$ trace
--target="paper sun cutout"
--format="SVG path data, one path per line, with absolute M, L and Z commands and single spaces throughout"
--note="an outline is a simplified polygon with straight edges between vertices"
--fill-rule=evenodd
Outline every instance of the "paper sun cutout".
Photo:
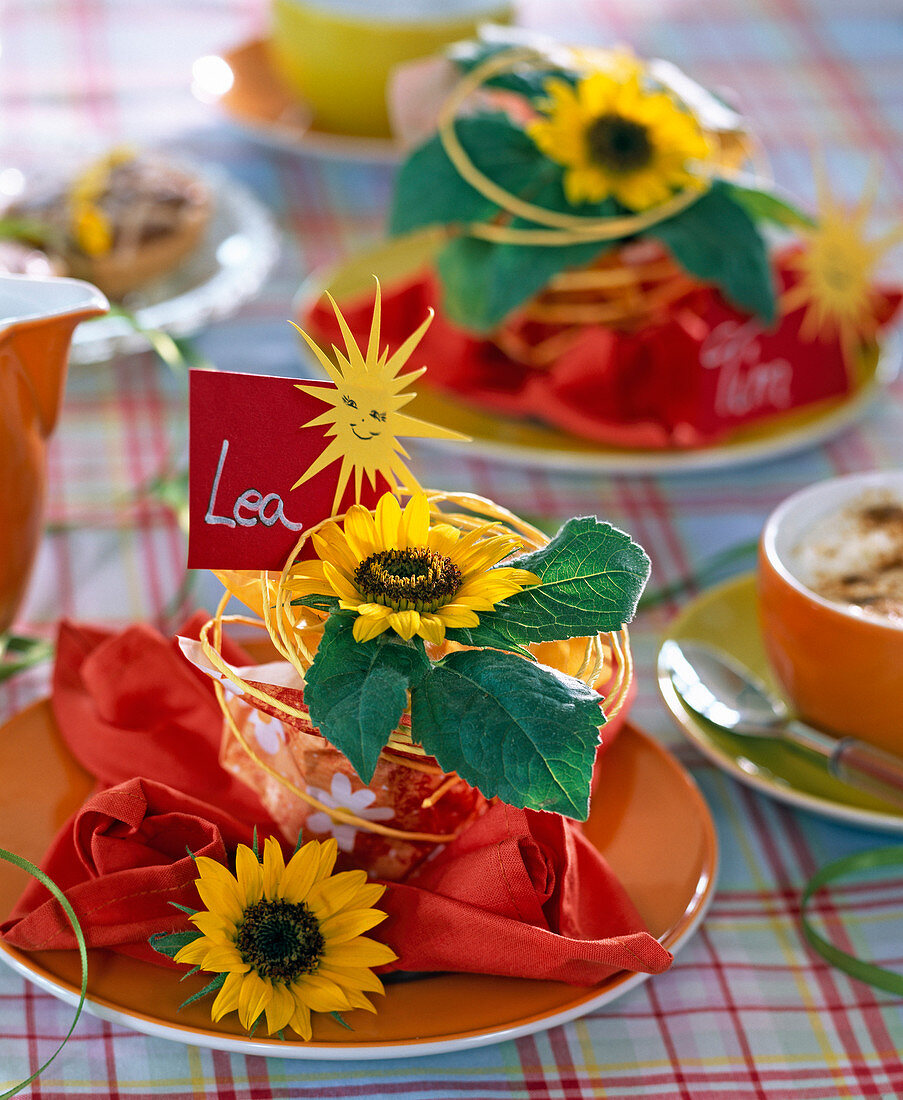
M 839 339 L 846 364 L 852 368 L 862 341 L 873 340 L 878 327 L 873 284 L 876 270 L 882 257 L 903 239 L 903 226 L 899 226 L 873 241 L 866 241 L 865 233 L 875 199 L 873 181 L 868 187 L 857 205 L 851 210 L 832 197 L 823 171 L 817 171 L 818 213 L 816 225 L 801 230 L 807 241 L 807 247 L 789 259 L 789 265 L 799 274 L 799 281 L 781 297 L 783 313 L 806 307 L 799 335 L 808 341 Z
M 333 344 L 335 364 L 303 330 L 294 325 L 335 385 L 336 390 L 300 385 L 296 388 L 327 403 L 331 408 L 302 427 L 330 425 L 326 435 L 334 437 L 316 460 L 291 488 L 296 488 L 337 460 L 342 460 L 333 507 L 336 512 L 352 472 L 355 478 L 355 499 L 359 501 L 363 475 L 375 486 L 376 475 L 380 473 L 393 490 L 417 491 L 420 487 L 404 462 L 409 456 L 398 440 L 399 436 L 467 441 L 466 436 L 407 415 L 399 411 L 417 395 L 403 391 L 426 371 L 426 367 L 400 374 L 432 320 L 433 311 L 390 357 L 388 347 L 380 351 L 381 292 L 378 279 L 366 355 L 362 354 L 346 321 L 332 297 L 327 293 L 345 342 L 344 354 Z

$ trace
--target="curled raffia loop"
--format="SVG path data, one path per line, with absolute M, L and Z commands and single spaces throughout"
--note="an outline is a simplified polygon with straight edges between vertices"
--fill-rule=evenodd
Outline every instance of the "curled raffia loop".
M 665 202 L 642 213 L 603 218 L 588 217 L 553 211 L 522 199 L 500 186 L 477 168 L 458 139 L 454 124 L 462 104 L 489 79 L 522 65 L 531 65 L 535 68 L 545 67 L 549 62 L 541 52 L 528 47 L 519 47 L 490 56 L 463 76 L 440 110 L 437 126 L 439 139 L 460 176 L 482 195 L 511 215 L 534 223 L 544 228 L 514 227 L 496 222 L 467 223 L 467 235 L 499 243 L 547 246 L 551 247 L 577 243 L 614 241 L 637 234 L 678 214 L 696 202 L 709 190 L 710 181 L 703 176 Z
M 200 631 L 201 648 L 211 665 L 249 700 L 262 705 L 266 712 L 309 724 L 309 713 L 269 694 L 261 686 L 244 680 L 222 656 L 223 626 L 232 622 L 265 629 L 280 656 L 288 662 L 303 680 L 312 663 L 326 617 L 291 601 L 291 572 L 312 535 L 329 522 L 342 522 L 343 512 L 302 531 L 277 580 L 265 572 L 260 573 L 263 619 L 224 615 L 231 593 L 225 593 L 213 618 Z M 632 680 L 633 662 L 627 629 L 572 640 L 568 644 L 584 643 L 574 675 L 589 686 L 605 690 L 601 708 L 607 721 L 613 718 L 625 704 Z M 426 491 L 431 518 L 465 532 L 490 524 L 489 532 L 519 535 L 525 550 L 539 549 L 549 541 L 540 530 L 490 500 L 472 494 Z M 409 832 L 359 817 L 349 810 L 327 806 L 271 767 L 248 743 L 229 709 L 221 680 L 213 681 L 228 729 L 254 764 L 298 798 L 335 821 L 398 840 L 447 843 L 455 836 Z M 395 764 L 435 775 L 445 774 L 419 744 L 412 741 L 407 711 L 401 725 L 391 733 L 381 755 Z M 464 782 L 453 773 L 423 804 L 433 805 L 454 784 Z M 440 647 L 427 646 L 433 659 L 439 659 L 449 642 Z M 441 504 L 454 510 L 442 510 Z

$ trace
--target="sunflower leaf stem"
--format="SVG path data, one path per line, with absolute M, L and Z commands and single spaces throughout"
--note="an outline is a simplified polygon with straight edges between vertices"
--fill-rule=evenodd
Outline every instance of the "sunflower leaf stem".
M 198 938 L 201 934 L 195 929 L 171 933 L 155 933 L 148 940 L 149 944 L 154 950 L 172 959 L 182 947 Z
M 200 990 L 195 993 L 182 1002 L 179 1006 L 180 1010 L 194 1003 L 208 995 L 218 991 L 224 985 L 227 975 L 222 973 L 217 975 Z
M 344 1028 L 349 1031 L 353 1031 L 354 1030 L 348 1022 L 344 1018 L 341 1013 L 337 1011 L 330 1012 L 331 1017 Z

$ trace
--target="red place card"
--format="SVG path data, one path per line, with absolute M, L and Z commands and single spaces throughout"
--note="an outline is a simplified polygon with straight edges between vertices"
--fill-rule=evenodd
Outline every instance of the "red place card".
M 351 476 L 338 508 L 333 507 L 343 462 L 338 458 L 296 488 L 292 489 L 333 440 L 328 426 L 304 427 L 329 409 L 325 402 L 297 388 L 297 379 L 215 371 L 191 371 L 190 380 L 189 568 L 281 570 L 303 530 L 355 503 L 355 478 Z M 364 476 L 359 501 L 371 508 L 390 484 L 377 473 L 375 487 Z M 304 380 L 305 388 L 335 392 L 335 385 Z

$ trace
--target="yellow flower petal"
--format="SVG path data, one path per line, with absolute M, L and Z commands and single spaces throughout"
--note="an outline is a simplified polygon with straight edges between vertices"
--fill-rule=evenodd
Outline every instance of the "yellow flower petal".
M 393 494 L 385 492 L 378 502 L 375 513 L 375 525 L 379 544 L 381 549 L 399 549 L 399 530 L 402 513 L 401 505 Z
M 312 1033 L 310 1010 L 304 1005 L 296 1002 L 295 1012 L 289 1023 L 289 1027 L 297 1033 L 304 1042 L 310 1040 Z
M 471 609 L 465 605 L 456 603 L 443 606 L 436 613 L 446 628 L 458 628 L 475 626 L 479 624 L 479 616 Z
M 202 936 L 182 946 L 174 957 L 174 962 L 192 965 L 201 965 L 206 957 L 211 943 L 204 937 Z
M 315 916 L 321 922 L 340 912 L 352 903 L 357 904 L 357 897 L 368 884 L 366 872 L 359 870 L 352 870 L 321 878 L 308 895 L 307 902 Z
M 245 908 L 255 903 L 261 899 L 263 892 L 263 877 L 261 865 L 256 855 L 247 845 L 239 844 L 236 851 L 236 875 L 243 904 Z
M 405 508 L 402 516 L 399 531 L 399 548 L 418 547 L 426 547 L 429 529 L 429 505 L 426 497 L 422 492 L 412 496 Z
M 452 552 L 460 537 L 459 533 L 456 528 L 448 524 L 439 523 L 430 528 L 427 539 L 427 546 L 434 551 L 452 557 Z
M 273 986 L 271 982 L 261 978 L 255 971 L 251 971 L 245 975 L 239 991 L 238 1008 L 239 1018 L 244 1028 L 250 1029 L 273 996 Z
M 438 645 L 444 641 L 445 637 L 445 625 L 437 614 L 429 613 L 421 613 L 419 627 L 417 633 L 428 642 Z
M 352 551 L 343 533 L 336 523 L 328 523 L 317 532 L 312 535 L 312 541 L 321 559 L 330 561 L 350 578 L 360 563 Z
M 264 845 L 263 860 L 263 897 L 274 901 L 278 896 L 280 883 L 285 871 L 285 864 L 281 847 L 275 837 L 267 837 Z
M 319 843 L 311 842 L 302 846 L 290 859 L 278 887 L 278 898 L 290 902 L 301 902 L 305 900 L 318 875 L 320 864 Z
M 227 921 L 217 913 L 206 910 L 202 910 L 188 918 L 202 934 L 213 942 L 220 943 L 234 942 L 235 926 L 231 921 Z
M 341 912 L 321 921 L 320 928 L 321 933 L 329 943 L 341 943 L 360 935 L 374 927 L 386 918 L 386 913 L 373 909 L 354 909 Z
M 211 1017 L 213 1022 L 217 1022 L 225 1015 L 238 1008 L 239 994 L 243 980 L 242 974 L 234 972 L 228 974 L 211 1007 Z
M 343 600 L 360 601 L 361 595 L 355 586 L 340 571 L 327 561 L 323 563 L 324 574 L 332 590 Z
M 316 884 L 328 878 L 332 875 L 336 861 L 338 852 L 337 842 L 334 837 L 322 842 L 314 842 L 318 844 L 318 855 L 319 865 L 316 873 L 315 882 Z
M 271 1035 L 284 1029 L 296 1011 L 296 1001 L 291 992 L 284 986 L 273 983 L 271 997 L 265 1006 L 267 1032 Z
M 420 623 L 420 613 L 413 610 L 404 610 L 406 611 L 391 612 L 388 618 L 388 623 L 404 641 L 410 640 L 418 631 Z
M 397 956 L 389 947 L 367 937 L 361 936 L 349 942 L 335 945 L 327 944 L 322 957 L 324 965 L 332 968 L 344 966 L 362 966 L 371 967 L 385 964 L 396 960 Z
M 316 1012 L 329 1012 L 346 1010 L 352 1007 L 347 993 L 338 983 L 314 973 L 297 978 L 289 987 L 297 1000 Z
M 362 643 L 368 641 L 382 633 L 389 627 L 389 616 L 378 616 L 358 614 L 353 626 L 353 637 L 355 641 Z
M 384 993 L 383 982 L 367 967 L 331 967 L 322 961 L 317 972 L 319 976 L 330 979 L 347 991 L 356 990 Z
M 376 1008 L 364 993 L 354 990 L 348 990 L 347 995 L 351 1008 L 356 1009 L 360 1009 L 375 1013 Z
M 347 544 L 360 563 L 371 555 L 379 548 L 374 521 L 370 511 L 358 504 L 351 507 L 345 515 L 344 524 L 344 533 Z
M 225 920 L 231 923 L 234 928 L 243 920 L 244 906 L 236 896 L 237 884 L 233 883 L 233 889 L 227 891 L 222 889 L 219 883 L 212 882 L 208 879 L 197 880 L 196 887 L 201 900 L 206 909 L 216 912 Z
M 206 940 L 208 947 L 201 965 L 204 970 L 219 973 L 225 972 L 230 973 L 244 973 L 250 969 L 248 964 L 243 961 L 234 944 L 223 944 L 215 943 Z

